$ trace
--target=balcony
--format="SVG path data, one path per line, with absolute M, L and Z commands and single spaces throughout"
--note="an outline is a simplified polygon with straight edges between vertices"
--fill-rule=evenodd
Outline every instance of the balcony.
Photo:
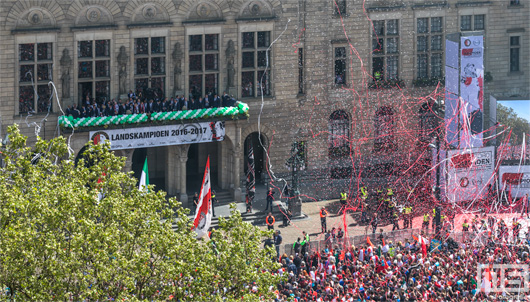
M 218 120 L 227 120 L 244 119 L 248 118 L 248 114 L 249 108 L 247 104 L 238 101 L 233 106 L 229 107 L 207 108 L 203 109 L 160 112 L 133 114 L 128 114 L 109 116 L 75 118 L 71 116 L 59 116 L 59 123 L 62 128 L 81 128 L 92 129 L 100 127 L 105 127 L 105 128 L 122 125 L 149 125 L 182 121 L 197 121 L 213 119 Z

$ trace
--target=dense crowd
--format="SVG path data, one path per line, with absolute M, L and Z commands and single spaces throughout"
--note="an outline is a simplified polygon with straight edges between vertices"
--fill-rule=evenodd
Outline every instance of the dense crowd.
M 152 97 L 146 97 L 141 94 L 136 95 L 136 93 L 130 91 L 128 95 L 128 99 L 124 101 L 120 99 L 113 99 L 108 101 L 98 102 L 88 97 L 83 101 L 81 105 L 74 104 L 66 109 L 66 115 L 70 115 L 75 118 L 90 117 L 113 116 L 118 115 L 177 111 L 234 106 L 236 100 L 225 92 L 222 96 L 216 94 L 210 93 L 202 97 L 194 97 L 191 93 L 189 98 L 186 98 L 182 95 L 175 97 L 162 97 L 158 98 L 156 95 Z
M 494 293 L 491 288 L 496 287 L 487 278 L 488 270 L 482 268 L 482 276 L 477 276 L 477 270 L 480 264 L 490 265 L 497 264 L 529 264 L 529 233 L 521 234 L 521 225 L 517 219 L 507 225 L 503 219 L 480 219 L 477 228 L 465 233 L 463 239 L 458 243 L 446 234 L 439 245 L 428 246 L 431 241 L 421 236 L 402 242 L 392 242 L 390 238 L 379 236 L 375 245 L 368 239 L 366 244 L 355 246 L 342 241 L 327 245 L 324 250 L 313 250 L 306 235 L 303 241 L 298 240 L 294 245 L 292 255 L 283 254 L 278 257 L 283 266 L 278 273 L 288 275 L 288 281 L 279 285 L 277 289 L 277 301 L 331 301 L 335 302 L 344 301 L 483 301 L 491 299 L 496 301 L 514 299 L 513 294 L 522 301 L 530 297 L 524 289 L 519 293 Z M 523 273 L 529 273 L 514 269 L 509 272 L 518 274 L 511 281 L 517 280 L 528 287 L 528 283 L 521 282 Z

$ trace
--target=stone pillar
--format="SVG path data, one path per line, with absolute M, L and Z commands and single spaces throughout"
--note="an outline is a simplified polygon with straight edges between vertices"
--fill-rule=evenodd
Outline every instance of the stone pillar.
M 123 169 L 123 171 L 127 173 L 128 172 L 132 171 L 132 159 L 135 149 L 123 149 L 125 150 L 120 150 L 121 152 L 121 154 L 117 154 L 117 155 L 122 156 L 126 158 L 125 163 Z
M 167 158 L 166 181 L 166 190 L 168 194 L 172 196 L 176 196 L 177 192 L 177 188 L 178 178 L 177 173 L 179 169 L 179 164 L 177 158 L 176 146 L 167 146 Z
M 242 195 L 241 197 L 242 191 L 240 185 L 240 154 L 241 148 L 236 148 L 232 153 L 233 158 L 234 160 L 233 183 L 233 189 L 232 193 L 233 197 L 236 202 L 240 202 L 242 199 Z
M 189 206 L 188 201 L 188 196 L 186 192 L 186 165 L 188 158 L 187 156 L 183 156 L 181 155 L 179 159 L 180 159 L 180 196 L 179 200 L 182 204 L 183 207 L 187 207 Z
M 234 150 L 232 154 L 233 158 L 234 167 L 232 180 L 233 186 L 233 190 L 232 194 L 235 201 L 239 203 L 242 199 L 242 193 L 240 181 L 241 165 L 240 167 L 241 157 L 241 149 L 242 151 L 241 144 L 241 125 L 238 120 L 236 122 L 235 133 Z

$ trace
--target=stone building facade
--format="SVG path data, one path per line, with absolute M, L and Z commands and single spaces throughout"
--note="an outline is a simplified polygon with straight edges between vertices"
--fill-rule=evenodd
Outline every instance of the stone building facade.
M 529 53 L 529 3 L 524 1 L 475 1 L 467 0 L 393 1 L 216 0 L 81 0 L 17 1 L 5 0 L 0 3 L 0 95 L 2 135 L 9 124 L 18 123 L 32 142 L 39 135 L 47 139 L 57 134 L 70 135 L 71 131 L 58 128 L 56 120 L 66 107 L 80 103 L 87 97 L 100 100 L 125 98 L 129 91 L 143 90 L 168 96 L 227 92 L 250 106 L 249 120 L 227 121 L 227 139 L 222 143 L 214 143 L 153 148 L 139 152 L 132 150 L 118 152 L 127 157 L 126 168 L 133 169 L 140 154 L 149 153 L 151 174 L 171 194 L 186 198 L 192 181 L 203 171 L 207 154 L 214 156 L 215 185 L 230 192 L 236 200 L 240 199 L 246 165 L 245 155 L 250 140 L 254 146 L 258 176 L 263 181 L 290 176 L 285 164 L 293 142 L 305 142 L 305 168 L 302 174 L 302 193 L 318 198 L 335 197 L 344 186 L 399 181 L 394 172 L 380 173 L 428 163 L 417 163 L 420 156 L 428 161 L 425 142 L 430 138 L 420 139 L 426 130 L 421 112 L 422 105 L 443 104 L 444 46 L 446 36 L 451 33 L 480 34 L 485 36 L 485 71 L 491 76 L 486 84 L 486 99 L 528 99 L 530 66 Z M 75 130 L 71 138 L 73 148 L 77 153 L 89 139 L 87 129 Z M 484 121 L 484 129 L 495 125 L 491 118 Z M 491 114 L 488 102 L 484 113 Z

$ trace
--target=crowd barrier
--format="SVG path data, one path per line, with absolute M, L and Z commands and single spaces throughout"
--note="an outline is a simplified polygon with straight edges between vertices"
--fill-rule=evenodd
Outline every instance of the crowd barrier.
M 335 247 L 349 247 L 353 245 L 357 247 L 368 244 L 367 238 L 370 238 L 371 243 L 377 246 L 382 243 L 378 240 L 380 233 L 376 232 L 375 234 L 369 232 L 362 235 L 353 236 L 349 237 L 345 237 L 340 240 L 336 238 L 327 241 L 325 240 L 320 240 L 310 241 L 306 251 L 310 253 L 327 249 L 331 249 Z M 465 243 L 470 243 L 476 246 L 484 246 L 487 242 L 489 236 L 487 232 L 480 232 L 476 234 L 472 232 L 453 232 L 448 235 L 455 241 L 460 244 Z M 422 230 L 419 227 L 414 229 L 405 229 L 388 232 L 383 232 L 383 237 L 386 243 L 392 242 L 394 245 L 401 241 L 404 245 L 407 239 L 410 243 L 414 241 L 413 235 L 417 237 L 420 235 Z M 294 243 L 285 244 L 282 253 L 285 253 L 289 255 L 294 254 Z M 428 232 L 424 232 L 423 236 L 427 238 L 432 238 L 434 234 L 433 230 L 431 228 Z

